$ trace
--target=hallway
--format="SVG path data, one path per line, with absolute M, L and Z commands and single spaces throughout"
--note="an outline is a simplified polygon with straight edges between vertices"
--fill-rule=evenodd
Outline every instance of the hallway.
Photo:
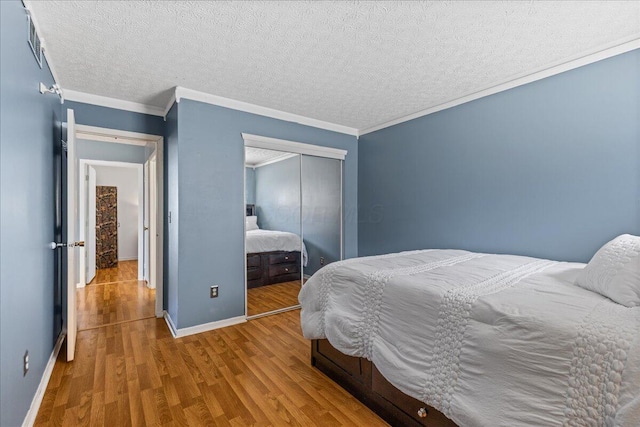
M 89 285 L 77 290 L 77 315 L 79 331 L 136 320 L 147 319 L 155 316 L 155 289 L 149 289 L 144 281 L 137 280 L 138 265 L 135 261 L 121 261 L 116 268 L 101 269 L 97 270 L 96 276 Z

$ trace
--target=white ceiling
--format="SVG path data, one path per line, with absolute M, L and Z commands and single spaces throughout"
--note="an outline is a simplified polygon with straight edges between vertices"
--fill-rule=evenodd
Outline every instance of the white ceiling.
M 256 168 L 263 165 L 277 162 L 295 156 L 295 154 L 286 152 L 250 147 L 245 147 L 245 166 Z
M 100 1 L 27 1 L 38 23 L 50 59 L 63 89 L 84 92 L 164 108 L 171 97 L 171 88 L 178 86 L 357 129 L 364 129 L 439 105 L 618 43 L 640 38 L 640 1 L 528 1 L 310 2 Z

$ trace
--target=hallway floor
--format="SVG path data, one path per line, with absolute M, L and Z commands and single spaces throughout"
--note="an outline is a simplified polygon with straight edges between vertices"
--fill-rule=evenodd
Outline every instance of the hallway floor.
M 137 280 L 137 261 L 120 261 L 117 268 L 101 269 L 97 270 L 96 276 L 89 285 L 77 290 L 77 309 L 78 329 L 82 330 L 95 328 L 130 321 L 150 318 L 155 316 L 155 289 L 150 289 L 146 286 L 146 282 Z

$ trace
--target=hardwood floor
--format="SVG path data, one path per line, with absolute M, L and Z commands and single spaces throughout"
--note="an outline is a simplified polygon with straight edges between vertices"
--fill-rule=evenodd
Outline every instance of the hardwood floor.
M 77 309 L 78 329 L 82 330 L 125 321 L 137 320 L 155 316 L 155 290 L 147 287 L 144 281 L 133 280 L 89 285 L 77 291 Z
M 39 412 L 35 426 L 78 426 L 82 425 L 133 426 L 165 425 L 200 426 L 386 426 L 379 417 L 310 365 L 310 343 L 302 337 L 298 310 L 253 320 L 238 325 L 177 339 L 171 336 L 163 319 L 148 319 L 79 332 L 75 363 L 66 363 L 64 353 L 59 355 Z
M 247 291 L 247 315 L 251 316 L 293 306 L 299 304 L 298 297 L 301 287 L 300 280 L 296 281 L 286 282 L 270 285 L 249 289 Z
M 122 261 L 118 262 L 118 267 L 114 268 L 96 269 L 96 275 L 89 285 L 97 284 L 131 280 L 137 280 L 138 276 L 138 265 L 137 260 L 133 260 L 129 261 Z
M 77 290 L 76 296 L 78 329 L 82 330 L 122 322 L 147 318 L 155 316 L 155 289 L 149 289 L 144 281 L 137 281 L 137 261 L 125 261 L 119 263 L 118 268 L 101 269 L 97 270 L 95 279 L 88 285 Z

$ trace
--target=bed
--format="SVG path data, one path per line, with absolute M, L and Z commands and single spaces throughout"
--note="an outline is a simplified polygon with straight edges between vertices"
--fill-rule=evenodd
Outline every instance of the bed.
M 257 216 L 248 214 L 246 221 L 246 233 L 247 285 L 248 289 L 301 279 L 301 266 L 307 266 L 307 255 L 306 248 L 299 235 L 289 232 L 259 229 L 257 225 Z M 248 204 L 247 214 L 256 212 L 250 209 Z
M 631 251 L 620 255 L 619 248 L 604 254 L 596 267 L 589 269 L 603 247 L 589 264 L 557 262 L 520 256 L 480 254 L 457 250 L 423 250 L 340 261 L 327 266 L 308 280 L 300 294 L 302 334 L 312 341 L 312 363 L 394 425 L 465 426 L 640 426 L 640 238 L 636 238 Z

